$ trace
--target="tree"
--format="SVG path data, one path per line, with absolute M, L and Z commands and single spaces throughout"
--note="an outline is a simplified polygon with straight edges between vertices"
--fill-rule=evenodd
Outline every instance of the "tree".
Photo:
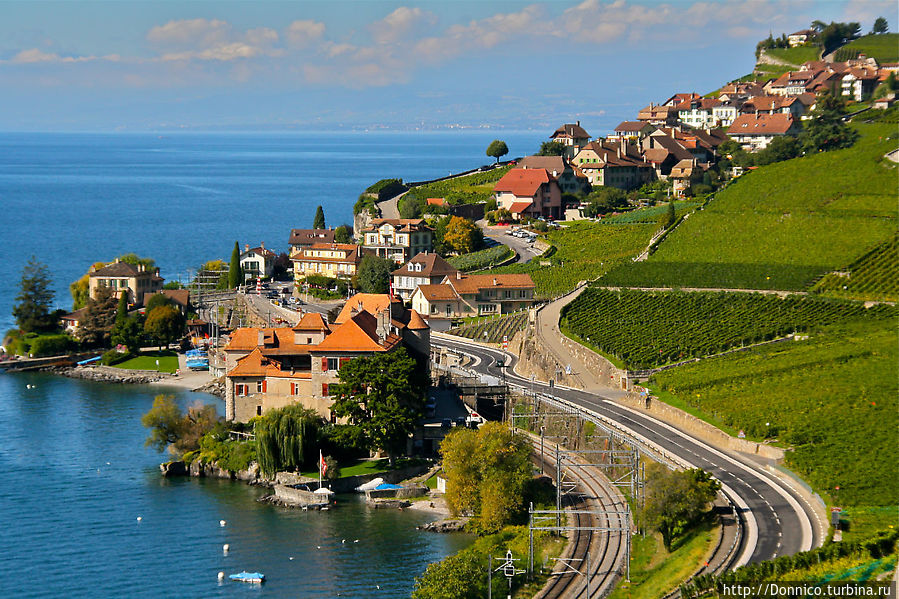
M 95 293 L 95 297 L 88 299 L 84 316 L 79 325 L 79 334 L 81 341 L 90 346 L 108 346 L 111 331 L 115 323 L 118 302 L 111 288 L 105 287 L 98 287 Z M 127 293 L 126 289 L 121 293 Z
M 144 330 L 160 347 L 165 346 L 176 340 L 182 336 L 184 328 L 184 320 L 178 308 L 172 305 L 163 305 L 155 307 L 152 311 L 149 311 L 144 325 Z
M 674 201 L 672 200 L 668 202 L 667 209 L 664 215 L 660 218 L 659 223 L 663 228 L 668 229 L 675 223 L 676 219 L 676 214 Z
M 261 471 L 268 474 L 290 469 L 298 469 L 313 461 L 313 453 L 318 441 L 321 419 L 315 411 L 304 407 L 300 404 L 292 404 L 279 409 L 269 411 L 257 421 L 254 428 L 257 444 L 257 455 Z
M 659 464 L 653 463 L 646 467 L 645 502 L 640 515 L 643 525 L 651 527 L 658 531 L 662 536 L 664 546 L 669 552 L 673 540 L 685 532 L 705 510 L 707 505 L 713 500 L 720 488 L 720 484 L 704 471 L 699 469 L 694 469 L 683 471 L 672 471 Z
M 138 316 L 127 316 L 120 324 L 117 320 L 111 331 L 110 339 L 112 344 L 125 346 L 132 353 L 138 353 L 142 345 L 144 329 L 143 324 Z
M 356 286 L 361 291 L 367 293 L 386 293 L 388 290 L 388 285 L 390 274 L 395 265 L 391 260 L 370 255 L 365 255 L 360 263 L 356 277 Z
M 873 34 L 884 34 L 889 31 L 888 24 L 887 20 L 883 17 L 877 17 L 874 22 L 871 32 Z
M 486 151 L 486 155 L 495 158 L 497 163 L 499 160 L 499 158 L 507 154 L 508 154 L 508 146 L 504 141 L 500 140 L 493 140 L 488 146 Z
M 605 214 L 623 206 L 627 205 L 627 197 L 624 191 L 617 188 L 605 186 L 596 186 L 586 198 L 588 204 L 585 210 L 585 215 L 589 217 L 593 217 L 600 214 Z
M 337 243 L 341 243 L 346 244 L 353 243 L 353 226 L 346 224 L 338 226 L 335 230 L 334 235 L 334 241 Z
M 141 257 L 132 252 L 120 256 L 115 259 L 122 262 L 135 266 L 142 265 L 146 267 L 146 269 L 151 270 L 155 268 L 155 260 L 151 258 Z
M 810 113 L 811 119 L 807 121 L 800 136 L 803 148 L 807 152 L 828 151 L 852 146 L 860 134 L 842 121 L 842 116 L 845 110 L 845 102 L 827 91 L 818 97 L 815 109 Z
M 145 307 L 145 313 L 148 315 L 159 306 L 173 306 L 174 304 L 171 298 L 161 293 L 156 293 L 149 298 Z
M 20 291 L 16 298 L 17 304 L 13 307 L 12 315 L 16 318 L 17 326 L 24 332 L 45 332 L 55 330 L 57 326 L 56 316 L 50 312 L 54 296 L 54 292 L 51 287 L 51 280 L 47 266 L 32 256 L 23 269 L 20 284 Z
M 244 277 L 240 263 L 240 251 L 238 242 L 235 241 L 231 256 L 228 273 L 228 287 L 234 289 L 243 283 Z
M 316 210 L 313 222 L 313 229 L 326 229 L 326 223 L 323 208 L 320 204 Z
M 563 156 L 565 152 L 565 144 L 558 141 L 548 141 L 542 143 L 539 151 L 537 155 L 542 156 Z
M 473 222 L 467 219 L 460 217 L 454 216 L 450 219 L 443 237 L 444 248 L 449 248 L 459 254 L 469 253 L 478 250 L 483 244 L 483 231 Z
M 192 405 L 185 414 L 175 402 L 173 396 L 159 395 L 154 398 L 153 407 L 141 417 L 142 425 L 150 429 L 150 434 L 145 442 L 146 446 L 152 447 L 161 452 L 168 449 L 172 455 L 179 457 L 185 453 L 199 448 L 200 439 L 221 420 L 214 405 L 210 404 L 203 405 L 199 403 Z
M 457 429 L 447 436 L 441 444 L 440 450 L 447 482 L 446 500 L 453 515 L 476 514 L 481 532 L 495 532 L 513 520 L 523 510 L 526 487 L 532 476 L 532 467 L 530 463 L 530 446 L 522 436 L 515 436 L 501 423 L 490 422 L 485 424 L 476 431 L 469 429 Z
M 409 194 L 405 194 L 397 203 L 398 211 L 401 218 L 408 219 L 413 219 L 420 218 L 425 205 L 424 201 Z
M 292 263 L 287 253 L 283 252 L 280 252 L 274 262 L 272 274 L 272 279 L 278 281 L 289 281 L 293 279 L 292 267 Z
M 800 155 L 802 151 L 802 145 L 796 137 L 786 136 L 779 136 L 774 138 L 770 144 L 756 155 L 755 164 L 761 166 L 794 158 Z
M 405 451 L 407 441 L 424 410 L 425 396 L 428 380 L 425 370 L 419 367 L 413 358 L 402 347 L 395 351 L 354 358 L 342 366 L 338 372 L 340 382 L 331 386 L 329 390 L 334 402 L 330 409 L 335 416 L 348 418 L 350 423 L 361 428 L 371 447 L 386 450 L 392 465 L 397 455 Z

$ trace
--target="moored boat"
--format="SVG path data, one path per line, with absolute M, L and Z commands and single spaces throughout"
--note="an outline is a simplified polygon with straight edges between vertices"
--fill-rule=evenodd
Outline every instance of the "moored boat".
M 232 580 L 241 582 L 256 583 L 262 583 L 266 580 L 264 574 L 257 572 L 248 572 L 244 571 L 236 574 L 232 574 L 228 577 Z

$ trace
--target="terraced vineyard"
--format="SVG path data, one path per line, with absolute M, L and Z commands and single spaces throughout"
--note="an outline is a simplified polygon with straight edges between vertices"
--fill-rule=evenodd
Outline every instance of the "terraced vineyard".
M 445 198 L 451 203 L 474 203 L 488 200 L 493 194 L 493 190 L 497 181 L 513 167 L 509 165 L 483 172 L 478 172 L 467 175 L 414 187 L 407 192 L 411 196 L 423 200 L 430 198 Z
M 872 300 L 895 301 L 899 300 L 899 237 L 894 237 L 891 241 L 884 243 L 846 268 L 836 273 L 827 274 L 812 288 L 812 292 L 827 296 L 863 300 Z
M 695 292 L 655 292 L 590 288 L 562 310 L 562 327 L 579 342 L 620 359 L 630 369 L 643 369 L 691 358 L 716 354 L 736 346 L 774 339 L 795 332 L 804 332 L 819 326 L 855 319 L 884 319 L 896 313 L 895 307 L 882 305 L 866 309 L 859 303 L 795 296 L 781 298 L 775 295 Z
M 644 208 L 604 218 L 599 222 L 602 224 L 621 224 L 644 223 L 657 223 L 661 217 L 667 213 L 668 209 L 667 204 Z M 700 204 L 698 202 L 682 201 L 675 201 L 676 218 Z
M 451 329 L 448 333 L 459 336 L 480 341 L 486 341 L 490 343 L 501 343 L 505 335 L 510 341 L 514 334 L 526 327 L 528 315 L 526 311 L 522 311 L 485 320 L 482 322 L 469 324 Z

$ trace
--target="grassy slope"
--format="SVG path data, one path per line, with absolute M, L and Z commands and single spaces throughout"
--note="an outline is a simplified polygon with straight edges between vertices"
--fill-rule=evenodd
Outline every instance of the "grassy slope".
M 513 167 L 509 165 L 488 171 L 475 173 L 468 175 L 415 187 L 409 191 L 409 195 L 424 200 L 441 197 L 462 200 L 466 203 L 472 203 L 480 201 L 485 201 L 492 196 L 495 183 Z
M 161 354 L 158 352 L 150 352 L 114 365 L 114 367 L 123 369 L 146 370 L 173 373 L 178 369 L 178 359 L 174 352 L 164 352 Z M 155 365 L 157 360 L 159 361 L 159 366 Z
M 896 166 L 885 165 L 882 155 L 895 148 L 895 127 L 889 124 L 858 125 L 863 137 L 853 148 L 808 156 L 763 167 L 742 177 L 719 193 L 706 209 L 693 215 L 662 243 L 658 251 L 645 262 L 624 265 L 603 279 L 605 284 L 780 289 L 804 289 L 817 277 L 847 264 L 891 237 L 897 228 Z
M 799 46 L 791 48 L 777 48 L 766 50 L 765 53 L 773 58 L 789 63 L 797 68 L 805 62 L 819 60 L 821 50 L 821 46 Z
M 826 328 L 806 341 L 775 345 L 683 366 L 654 375 L 658 385 L 691 406 L 724 422 L 729 427 L 745 430 L 748 437 L 758 439 L 773 436 L 796 449 L 787 453 L 787 464 L 838 505 L 895 505 L 899 500 L 899 479 L 894 475 L 899 458 L 899 405 L 896 370 L 899 353 L 896 341 L 896 320 L 847 324 Z
M 895 62 L 899 61 L 899 34 L 895 33 L 888 33 L 890 34 L 868 35 L 863 37 L 850 43 L 842 47 L 863 53 L 867 56 L 876 58 L 879 63 L 888 62 Z
M 592 280 L 608 271 L 612 267 L 627 261 L 644 249 L 658 226 L 653 224 L 607 225 L 581 221 L 547 233 L 546 238 L 556 249 L 548 258 L 534 258 L 530 263 L 512 265 L 495 269 L 487 272 L 508 273 L 530 273 L 536 285 L 536 295 L 540 298 L 555 297 L 573 289 L 580 280 Z M 550 262 L 548 266 L 541 266 L 540 262 Z

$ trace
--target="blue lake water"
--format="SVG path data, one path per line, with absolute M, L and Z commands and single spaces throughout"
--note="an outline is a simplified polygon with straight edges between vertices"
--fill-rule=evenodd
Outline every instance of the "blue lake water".
M 157 471 L 161 456 L 142 445 L 147 432 L 140 423 L 159 387 L 103 385 L 40 374 L 0 375 L 0 539 L 5 574 L 1 596 L 44 597 L 210 597 L 214 596 L 327 597 L 402 597 L 410 594 L 414 578 L 429 564 L 467 544 L 465 537 L 420 533 L 414 527 L 430 518 L 422 513 L 369 510 L 348 496 L 337 509 L 322 513 L 292 511 L 256 502 L 261 490 L 228 481 L 163 480 Z M 22 267 L 32 253 L 49 266 L 59 307 L 71 308 L 67 287 L 94 263 L 129 251 L 154 258 L 167 279 L 178 278 L 209 259 L 228 258 L 235 240 L 285 250 L 290 227 L 310 227 L 316 205 L 322 204 L 330 226 L 352 221 L 352 206 L 364 187 L 381 178 L 428 179 L 487 163 L 484 149 L 495 136 L 506 139 L 513 157 L 536 151 L 544 133 L 454 132 L 448 133 L 226 134 L 64 134 L 0 134 L 0 333 L 14 326 L 11 311 Z M 216 573 L 245 570 L 262 570 L 270 579 L 262 589 L 217 582 Z M 218 400 L 209 396 L 173 391 L 181 403 Z M 227 557 L 221 552 L 224 542 L 232 547 Z

